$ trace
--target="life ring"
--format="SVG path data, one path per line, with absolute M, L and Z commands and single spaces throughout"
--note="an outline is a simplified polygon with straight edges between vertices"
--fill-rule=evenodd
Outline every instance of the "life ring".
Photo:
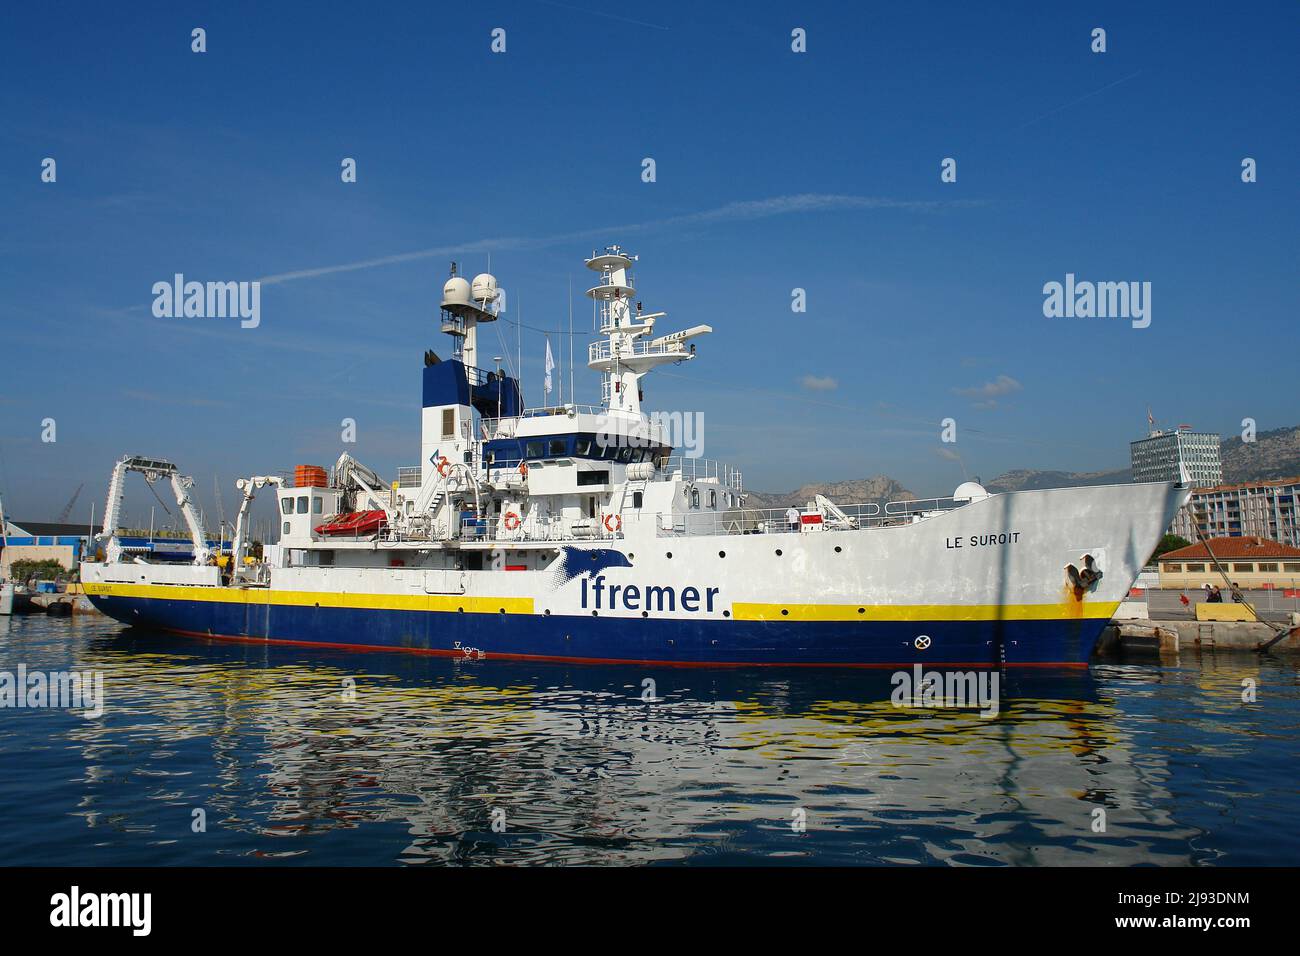
M 621 515 L 614 513 L 606 515 L 603 522 L 606 530 L 611 533 L 616 533 L 621 531 L 622 527 L 622 522 Z
M 440 456 L 437 466 L 437 471 L 440 477 L 447 477 L 451 471 L 451 464 L 446 456 Z
M 507 512 L 503 519 L 503 525 L 506 530 L 511 531 L 518 529 L 521 523 L 519 515 L 513 512 Z

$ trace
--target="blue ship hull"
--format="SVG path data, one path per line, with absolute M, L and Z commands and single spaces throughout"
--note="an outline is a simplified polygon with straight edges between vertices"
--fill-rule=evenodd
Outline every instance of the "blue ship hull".
M 761 621 L 598 617 L 283 605 L 268 605 L 144 597 L 90 595 L 98 609 L 124 623 L 198 637 L 367 650 L 397 650 L 448 656 L 681 665 L 910 666 L 917 663 L 973 666 L 1086 664 L 1107 619 L 955 621 Z M 928 647 L 917 647 L 918 633 L 929 637 Z

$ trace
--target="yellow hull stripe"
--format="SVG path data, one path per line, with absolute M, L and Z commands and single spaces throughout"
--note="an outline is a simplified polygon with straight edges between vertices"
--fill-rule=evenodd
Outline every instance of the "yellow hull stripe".
M 1110 620 L 1118 609 L 1118 603 L 1071 603 L 1001 605 L 836 605 L 817 604 L 737 603 L 732 605 L 733 617 L 738 620 L 755 621 L 935 621 L 1060 620 Z
M 254 606 L 276 606 L 350 608 L 365 609 L 486 613 L 533 614 L 535 600 L 530 597 L 485 597 L 420 593 L 398 594 L 350 593 L 277 590 L 258 588 L 238 588 L 96 582 L 84 584 L 87 595 L 98 596 L 240 604 Z
M 486 597 L 419 593 L 401 594 L 348 593 L 97 582 L 84 584 L 85 593 L 94 596 L 303 607 L 317 607 L 482 613 L 536 614 L 533 597 Z M 1110 620 L 1118 609 L 1118 602 L 999 605 L 864 605 L 736 602 L 732 606 L 732 619 L 744 621 L 902 621 L 1091 620 Z

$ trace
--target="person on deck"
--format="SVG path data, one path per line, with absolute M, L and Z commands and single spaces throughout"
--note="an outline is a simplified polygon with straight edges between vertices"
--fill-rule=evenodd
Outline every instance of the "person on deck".
M 786 519 L 790 531 L 798 531 L 800 523 L 800 516 L 797 509 L 792 506 L 786 511 Z

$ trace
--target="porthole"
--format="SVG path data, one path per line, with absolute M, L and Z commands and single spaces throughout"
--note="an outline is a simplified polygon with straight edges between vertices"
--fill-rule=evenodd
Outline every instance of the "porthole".
M 728 610 L 724 610 L 723 612 L 723 616 L 726 617 L 730 617 L 730 611 Z
M 788 616 L 789 612 L 788 609 L 782 609 L 781 614 L 784 616 Z
M 775 551 L 775 555 L 779 557 L 783 555 L 783 553 L 782 549 L 776 549 Z
M 673 557 L 672 552 L 667 552 L 666 554 L 666 558 L 670 559 Z
M 840 546 L 836 546 L 834 549 L 836 553 L 840 553 L 842 552 L 842 548 Z
M 648 612 L 642 610 L 641 615 L 644 618 L 648 617 Z
M 726 556 L 726 552 L 724 551 L 719 551 L 718 555 L 720 559 L 721 558 L 725 558 Z

